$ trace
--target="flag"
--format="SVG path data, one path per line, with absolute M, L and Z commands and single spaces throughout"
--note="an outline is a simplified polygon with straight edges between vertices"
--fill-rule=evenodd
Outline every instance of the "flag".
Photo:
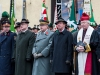
M 76 20 L 75 13 L 75 5 L 74 7 L 75 3 L 74 5 L 74 0 L 72 0 L 72 4 L 71 9 L 70 17 L 67 22 L 68 22 L 69 27 L 70 25 L 70 30 L 72 33 L 77 30 Z
M 79 21 L 81 17 L 83 12 L 83 9 L 80 9 L 79 12 Z
M 14 6 L 14 2 L 13 0 L 11 7 L 11 23 L 10 30 L 13 32 L 15 32 L 14 23 L 15 25 L 15 15 Z
M 90 22 L 91 26 L 95 26 L 96 25 L 95 22 L 93 12 L 92 5 L 90 1 L 91 14 L 90 17 Z
M 57 11 L 57 17 L 58 19 L 62 17 L 62 13 L 61 15 L 62 11 L 62 6 L 61 1 L 58 3 L 56 3 Z
M 54 19 L 54 23 L 58 20 L 57 11 L 57 6 L 55 6 L 55 10 Z
M 41 19 L 46 20 L 48 20 L 47 9 L 46 4 L 45 6 L 45 1 L 43 1 L 42 8 Z
M 56 25 L 55 24 L 56 21 L 58 21 L 57 10 L 57 6 L 55 6 L 55 10 L 54 19 L 54 31 L 58 30 L 57 29 Z

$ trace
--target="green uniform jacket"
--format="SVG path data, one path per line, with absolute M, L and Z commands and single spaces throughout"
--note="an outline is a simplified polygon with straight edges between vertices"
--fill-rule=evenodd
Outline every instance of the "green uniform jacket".
M 31 32 L 28 30 L 25 32 L 23 32 L 18 35 L 16 39 L 16 45 L 15 58 L 15 75 L 32 75 L 32 61 L 28 61 L 25 59 L 31 59 L 32 57 L 32 50 L 35 39 L 35 34 Z

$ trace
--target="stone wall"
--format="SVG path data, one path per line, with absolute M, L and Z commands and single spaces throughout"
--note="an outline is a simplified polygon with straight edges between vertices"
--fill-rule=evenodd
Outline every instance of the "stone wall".
M 99 23 L 100 25 L 100 0 L 91 0 L 93 9 L 94 14 L 94 18 L 98 25 Z
M 26 0 L 27 2 L 26 1 L 27 5 L 25 6 L 27 6 L 26 10 L 27 9 L 26 13 L 27 11 L 27 20 L 28 18 L 30 22 L 30 26 L 33 27 L 35 23 L 36 24 L 39 24 L 40 14 L 42 10 L 42 0 Z M 20 21 L 22 18 L 22 10 L 23 0 L 15 0 L 16 6 L 15 4 L 16 8 L 15 7 L 16 11 L 15 10 L 16 14 L 17 15 L 15 15 L 17 19 L 17 21 Z M 5 11 L 10 12 L 10 0 L 0 0 L 0 4 L 2 8 L 2 11 Z M 50 17 L 51 10 L 50 6 L 51 8 L 51 0 L 46 0 L 46 5 L 48 9 L 47 11 L 49 20 L 50 20 L 51 16 Z

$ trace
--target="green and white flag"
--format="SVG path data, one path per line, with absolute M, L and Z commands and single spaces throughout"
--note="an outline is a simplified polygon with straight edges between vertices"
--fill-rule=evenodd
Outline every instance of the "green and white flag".
M 15 32 L 14 23 L 15 25 L 15 15 L 14 6 L 14 2 L 12 2 L 11 9 L 11 25 L 10 30 L 13 32 Z M 15 0 L 13 0 L 13 1 L 14 1 Z
M 72 4 L 71 9 L 70 18 L 67 20 L 68 24 L 69 25 L 71 30 L 70 30 L 72 33 L 77 30 L 76 20 L 75 13 L 75 7 L 74 0 L 72 0 Z
M 91 26 L 96 26 L 94 18 L 92 6 L 91 2 L 90 2 L 91 14 L 90 18 L 90 22 Z

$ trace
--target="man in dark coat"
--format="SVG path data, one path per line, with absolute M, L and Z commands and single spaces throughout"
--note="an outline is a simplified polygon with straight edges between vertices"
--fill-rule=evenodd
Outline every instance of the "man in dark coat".
M 15 39 L 13 39 L 17 36 L 15 34 L 10 31 L 10 21 L 6 19 L 7 20 L 3 20 L 1 24 L 2 24 L 2 29 L 3 31 L 0 35 L 0 75 L 14 75 L 14 66 L 12 62 L 12 57 L 11 59 L 13 51 L 15 42 Z
M 50 62 L 52 63 L 52 70 L 55 74 L 56 75 L 71 75 L 70 71 L 71 73 L 71 68 L 73 57 L 73 48 L 72 41 L 73 43 L 73 38 L 71 33 L 65 29 L 65 25 L 68 23 L 63 19 L 62 18 L 58 20 L 55 24 L 56 24 L 58 28 L 58 32 L 55 32 L 52 44 L 50 50 L 50 54 L 51 58 Z
M 98 68 L 97 66 L 98 69 L 96 70 L 98 70 L 97 74 L 100 75 L 100 24 L 99 24 L 96 30 L 98 32 L 99 36 L 99 42 L 98 46 L 96 50 L 97 57 L 97 61 L 98 65 L 97 64 Z
M 2 29 L 1 23 L 1 19 L 0 21 L 0 34 Z
M 17 36 L 16 41 L 16 45 L 15 60 L 15 75 L 32 75 L 32 63 L 33 65 L 32 58 L 32 50 L 35 39 L 35 34 L 28 30 L 28 26 L 29 22 L 27 19 L 22 19 L 21 24 L 21 33 Z
M 50 30 L 53 31 L 53 24 L 51 23 L 48 25 Z
M 21 22 L 17 22 L 15 25 L 16 33 L 17 35 L 21 32 L 20 23 Z
M 77 23 L 77 28 L 78 30 L 72 33 L 73 35 L 73 40 L 75 37 L 78 33 L 78 32 L 81 28 L 80 19 L 78 25 Z
M 36 33 L 35 34 L 35 38 L 36 37 L 40 29 L 35 27 L 32 28 L 32 32 Z

